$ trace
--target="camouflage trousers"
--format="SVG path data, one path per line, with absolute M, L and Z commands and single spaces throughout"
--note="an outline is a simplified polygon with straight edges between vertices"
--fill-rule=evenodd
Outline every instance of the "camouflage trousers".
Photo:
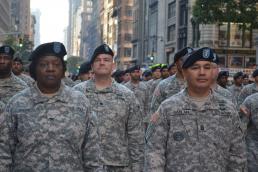
M 247 162 L 248 172 L 257 172 L 258 168 L 258 141 L 252 139 L 254 138 L 247 136 L 246 138 L 247 154 Z

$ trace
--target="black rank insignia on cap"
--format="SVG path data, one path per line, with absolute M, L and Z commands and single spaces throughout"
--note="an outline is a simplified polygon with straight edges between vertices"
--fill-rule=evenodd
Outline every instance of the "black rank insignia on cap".
M 106 45 L 104 45 L 104 48 L 106 52 L 109 52 L 109 47 Z

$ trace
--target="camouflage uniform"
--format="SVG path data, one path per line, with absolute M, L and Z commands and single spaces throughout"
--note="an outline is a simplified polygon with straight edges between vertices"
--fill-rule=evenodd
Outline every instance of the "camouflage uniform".
M 5 79 L 0 79 L 0 101 L 2 101 L 5 105 L 9 100 L 9 99 L 20 91 L 28 87 L 28 85 L 23 81 L 19 78 L 17 77 L 13 74 L 11 74 L 11 76 Z
M 159 106 L 162 102 L 163 101 L 173 95 L 181 91 L 185 86 L 184 81 L 182 81 L 175 76 L 177 75 L 172 75 L 174 76 L 171 76 L 166 79 L 161 81 L 157 86 L 155 90 L 152 98 L 151 107 L 151 112 L 153 113 L 157 110 Z
M 141 117 L 145 120 L 146 117 L 148 113 L 148 99 L 149 101 L 148 95 L 149 97 L 148 92 L 148 88 L 145 83 L 141 82 L 138 82 L 140 83 L 136 85 L 134 84 L 130 81 L 126 83 L 125 86 L 130 89 L 130 90 L 134 92 L 135 96 L 139 102 L 140 105 L 143 111 L 143 116 Z
M 257 135 L 258 131 L 258 93 L 256 93 L 251 95 L 246 98 L 242 105 L 246 107 L 250 113 L 250 119 L 249 117 L 250 122 L 247 131 L 246 139 L 247 151 L 247 161 L 248 171 L 251 172 L 256 172 L 258 169 L 258 160 L 257 162 L 258 156 L 258 139 Z
M 97 131 L 97 124 L 95 115 L 90 113 L 89 102 L 84 95 L 77 91 L 74 91 L 62 84 L 58 92 L 54 96 L 50 97 L 43 95 L 39 90 L 36 83 L 34 86 L 26 89 L 12 98 L 6 106 L 5 112 L 10 135 L 9 136 L 9 140 L 6 140 L 6 146 L 9 145 L 11 149 L 13 161 L 13 171 L 24 171 L 37 172 L 54 171 L 71 172 L 92 171 L 100 165 L 97 162 L 99 161 L 93 158 L 98 157 L 99 151 Z
M 62 80 L 63 83 L 67 86 L 72 87 L 76 85 L 73 80 L 65 76 Z
M 258 88 L 256 84 L 257 83 L 251 83 L 253 84 L 249 84 L 245 86 L 244 86 L 239 95 L 237 103 L 238 103 L 238 105 L 242 104 L 244 102 L 245 98 L 252 94 L 256 93 L 257 91 L 258 93 Z
M 237 104 L 237 100 L 242 89 L 242 86 L 239 87 L 234 84 L 227 89 L 231 92 L 233 101 L 236 105 Z
M 85 82 L 78 84 L 74 88 L 84 93 L 89 100 L 93 110 L 96 114 L 98 118 L 99 124 L 100 146 L 101 152 L 101 156 L 100 158 L 103 165 L 107 170 L 109 172 L 124 171 L 122 172 L 128 171 L 129 167 L 133 169 L 129 171 L 137 172 L 141 171 L 142 167 L 143 159 L 143 144 L 144 140 L 143 133 L 143 127 L 141 121 L 140 107 L 135 100 L 136 99 L 132 91 L 131 91 L 123 85 L 116 83 L 113 79 L 111 87 L 106 88 L 102 90 L 97 90 L 95 86 L 95 81 L 92 79 Z
M 35 81 L 29 76 L 24 74 L 19 74 L 21 75 L 15 75 L 24 81 L 28 86 L 32 86 Z
M 234 101 L 233 101 L 231 92 L 228 90 L 220 86 L 221 85 L 216 84 L 216 86 L 217 87 L 213 88 L 213 91 L 217 93 L 227 99 L 233 102 L 234 103 L 236 102 Z
M 166 171 L 185 172 L 201 172 L 225 172 L 234 171 L 243 172 L 246 165 L 246 152 L 242 133 L 239 127 L 239 119 L 234 104 L 216 93 L 211 93 L 205 103 L 199 108 L 197 106 L 189 97 L 185 90 L 164 101 L 159 108 L 160 117 L 156 125 L 156 130 L 152 134 L 146 144 L 146 157 L 145 168 L 146 172 L 162 172 Z

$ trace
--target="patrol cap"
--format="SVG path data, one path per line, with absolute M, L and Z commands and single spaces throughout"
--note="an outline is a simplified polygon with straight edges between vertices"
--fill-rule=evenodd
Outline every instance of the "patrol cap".
M 88 61 L 85 62 L 80 65 L 79 71 L 79 75 L 82 74 L 88 73 L 91 69 L 91 63 Z
M 218 75 L 218 79 L 224 76 L 227 77 L 229 77 L 229 72 L 227 71 L 220 71 Z
M 164 69 L 168 69 L 168 65 L 166 64 L 161 64 L 161 71 Z
M 216 63 L 218 58 L 217 57 L 217 56 L 211 48 L 207 47 L 204 47 L 199 49 L 195 51 L 194 51 L 185 58 L 183 59 L 183 63 L 182 68 L 187 68 L 191 66 L 197 61 L 201 60 L 204 61 L 208 61 Z
M 254 69 L 252 76 L 254 77 L 258 76 L 258 69 L 256 69 L 255 71 Z
M 161 69 L 161 64 L 155 64 L 150 67 L 150 68 L 152 72 L 153 72 L 158 69 Z
M 11 46 L 7 45 L 4 45 L 0 47 L 0 54 L 4 54 L 12 57 L 13 58 L 15 52 L 13 48 Z
M 235 80 L 239 78 L 239 77 L 243 77 L 244 73 L 242 72 L 238 72 L 234 74 L 233 79 Z
M 48 42 L 50 43 L 45 43 L 38 46 L 32 53 L 30 57 L 30 58 L 32 61 L 36 58 L 38 58 L 49 55 L 52 55 L 60 58 L 63 59 L 63 58 L 67 53 L 65 47 L 62 43 L 58 42 Z
M 146 77 L 153 75 L 152 74 L 151 70 L 148 70 L 148 69 L 144 71 L 142 75 Z
M 180 58 L 193 52 L 193 48 L 189 47 L 186 47 L 182 49 L 177 52 L 174 56 L 174 63 L 180 59 Z
M 112 56 L 113 58 L 114 54 L 114 53 L 110 47 L 106 44 L 103 44 L 99 46 L 95 49 L 93 54 L 90 60 L 91 65 L 92 64 L 97 56 L 100 54 L 108 54 Z
M 127 73 L 131 73 L 135 71 L 136 70 L 140 70 L 140 66 L 138 65 L 134 65 L 136 66 L 133 66 L 127 69 Z
M 21 58 L 20 57 L 16 57 L 12 60 L 15 62 L 19 62 L 19 63 L 23 64 L 23 62 Z

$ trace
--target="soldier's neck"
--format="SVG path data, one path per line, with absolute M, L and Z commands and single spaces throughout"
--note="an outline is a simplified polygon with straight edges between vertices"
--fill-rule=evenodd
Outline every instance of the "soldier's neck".
M 100 90 L 104 89 L 111 86 L 112 82 L 112 81 L 111 77 L 95 77 L 95 84 L 97 89 Z
M 11 72 L 7 73 L 1 73 L 0 75 L 0 79 L 6 79 L 10 77 L 11 76 Z

